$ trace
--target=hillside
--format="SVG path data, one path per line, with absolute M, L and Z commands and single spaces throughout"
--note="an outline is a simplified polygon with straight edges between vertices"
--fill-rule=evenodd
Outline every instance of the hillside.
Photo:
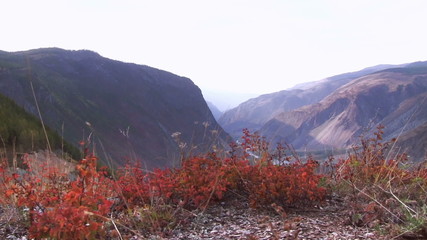
M 263 95 L 249 100 L 241 104 L 237 107 L 225 112 L 219 120 L 219 122 L 224 129 L 234 137 L 240 137 L 243 128 L 248 128 L 252 130 L 258 130 L 266 123 L 280 113 L 291 111 L 300 107 L 318 102 L 340 87 L 355 79 L 368 74 L 385 69 L 395 67 L 392 65 L 379 65 L 354 72 L 346 73 L 327 78 L 322 80 L 299 85 L 291 89 Z
M 31 50 L 23 52 L 0 52 L 0 92 L 13 100 L 32 114 L 37 114 L 31 89 L 32 83 L 43 116 L 47 125 L 56 130 L 61 129 L 64 125 L 64 138 L 75 144 L 92 134 L 92 141 L 104 159 L 111 157 L 116 164 L 123 164 L 129 157 L 143 160 L 144 164 L 149 167 L 171 165 L 178 161 L 181 149 L 172 134 L 180 131 L 180 141 L 194 147 L 193 151 L 203 151 L 215 144 L 221 146 L 226 142 L 227 135 L 216 122 L 203 98 L 200 90 L 190 79 L 177 76 L 171 73 L 146 66 L 120 62 L 105 58 L 94 52 L 85 50 L 77 51 L 68 51 L 56 48 Z
M 317 103 L 309 105 L 290 111 L 278 114 L 261 128 L 261 133 L 273 141 L 285 141 L 292 144 L 296 149 L 303 149 L 318 150 L 328 148 L 346 148 L 358 142 L 360 137 L 371 132 L 379 124 L 386 126 L 384 135 L 386 139 L 396 138 L 403 134 L 407 142 L 415 132 L 423 135 L 423 131 L 415 130 L 427 122 L 427 104 L 426 100 L 427 94 L 427 68 L 425 63 L 415 63 L 402 68 L 394 68 L 367 75 L 356 79 L 344 85 Z M 406 145 L 406 151 L 415 152 L 419 155 L 425 153 L 425 149 Z M 411 130 L 413 134 L 407 135 Z
M 222 111 L 219 110 L 216 105 L 215 105 L 211 102 L 207 101 L 207 104 L 215 119 L 218 120 L 221 116 L 223 114 Z
M 425 123 L 409 131 L 406 131 L 398 140 L 400 148 L 401 147 L 400 151 L 404 151 L 407 152 L 411 150 L 412 149 L 416 149 L 419 151 L 411 151 L 410 156 L 409 154 L 409 159 L 417 159 L 415 160 L 427 159 L 427 123 Z
M 40 120 L 28 113 L 23 109 L 17 105 L 10 99 L 0 94 L 0 135 L 2 147 L 0 149 L 1 156 L 7 155 L 10 161 L 14 154 L 19 154 L 48 149 L 48 145 L 46 139 Z M 50 145 L 53 151 L 63 151 L 75 159 L 79 159 L 81 157 L 78 149 L 67 142 L 62 140 L 61 136 L 49 128 L 46 129 Z

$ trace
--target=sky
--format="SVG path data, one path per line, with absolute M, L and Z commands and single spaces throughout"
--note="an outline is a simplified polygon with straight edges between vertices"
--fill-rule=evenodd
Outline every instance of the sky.
M 88 49 L 112 59 L 146 65 L 169 71 L 189 78 L 201 88 L 206 97 L 224 110 L 235 105 L 240 101 L 261 94 L 284 90 L 302 82 L 314 81 L 338 74 L 353 71 L 380 64 L 397 64 L 427 60 L 427 1 L 422 0 L 233 0 L 39 0 L 0 0 L 1 21 L 0 51 L 18 51 L 44 47 L 56 47 L 73 50 Z

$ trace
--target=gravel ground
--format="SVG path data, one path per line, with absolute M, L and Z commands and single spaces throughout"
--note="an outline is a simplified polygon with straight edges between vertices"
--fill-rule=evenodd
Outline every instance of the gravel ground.
M 158 239 L 169 239 L 173 240 L 184 239 L 247 239 L 249 240 L 286 239 L 387 239 L 380 236 L 370 229 L 351 226 L 347 224 L 347 218 L 346 213 L 333 206 L 322 208 L 308 210 L 301 210 L 297 211 L 290 209 L 288 213 L 281 209 L 277 211 L 264 211 L 251 209 L 243 205 L 235 204 L 229 206 L 219 205 L 208 209 L 204 212 L 198 213 L 189 226 L 175 229 L 172 236 L 168 238 L 156 238 Z M 150 239 L 156 239 L 154 236 Z
M 381 236 L 371 228 L 365 227 L 356 227 L 348 224 L 349 220 L 349 213 L 347 205 L 341 201 L 330 200 L 320 206 L 315 207 L 283 209 L 274 205 L 270 209 L 260 210 L 252 209 L 243 203 L 236 200 L 230 202 L 217 204 L 208 208 L 204 211 L 199 210 L 191 212 L 185 224 L 179 225 L 166 237 L 155 236 L 145 237 L 131 237 L 132 240 L 149 239 L 157 240 L 164 239 L 176 240 L 185 239 L 193 240 L 200 239 L 224 240 L 231 239 L 263 240 L 272 239 L 348 239 L 392 239 L 389 237 Z M 4 239 L 23 240 L 27 239 L 25 227 L 22 223 L 22 219 L 15 217 L 23 214 L 18 214 L 16 209 L 10 208 L 0 207 L 0 239 Z

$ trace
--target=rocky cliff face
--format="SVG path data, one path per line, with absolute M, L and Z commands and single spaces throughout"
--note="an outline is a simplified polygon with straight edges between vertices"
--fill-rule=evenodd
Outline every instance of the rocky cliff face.
M 408 152 L 409 154 L 408 158 L 411 160 L 421 161 L 423 160 L 427 161 L 427 123 L 422 124 L 422 125 L 405 132 L 398 138 L 398 146 L 400 152 Z
M 234 137 L 240 137 L 243 128 L 247 128 L 254 130 L 261 128 L 264 124 L 273 119 L 276 115 L 318 102 L 340 87 L 353 80 L 360 77 L 374 72 L 393 67 L 392 65 L 379 65 L 377 66 L 368 68 L 355 72 L 342 74 L 318 81 L 300 85 L 292 89 L 263 95 L 249 100 L 241 104 L 237 107 L 225 112 L 219 120 L 219 122 L 224 129 Z
M 327 148 L 346 148 L 358 142 L 360 137 L 371 133 L 380 124 L 386 126 L 384 136 L 387 139 L 395 138 L 403 135 L 406 142 L 410 141 L 410 131 L 414 134 L 423 132 L 421 127 L 427 122 L 427 65 L 415 64 L 404 68 L 394 68 L 367 75 L 349 82 L 336 90 L 318 103 L 305 106 L 292 111 L 282 112 L 261 127 L 261 134 L 269 137 L 271 141 L 286 141 L 298 149 L 304 149 L 317 150 Z M 419 151 L 419 149 L 409 149 L 411 151 Z M 406 151 L 410 144 L 406 144 Z
M 69 51 L 53 48 L 55 49 L 42 49 L 11 53 L 0 51 L 0 92 L 12 99 L 31 113 L 37 113 L 31 88 L 32 84 L 42 115 L 49 126 L 61 132 L 63 126 L 65 138 L 75 143 L 87 137 L 91 132 L 100 157 L 111 156 L 116 164 L 123 164 L 125 156 L 142 159 L 148 167 L 171 165 L 178 160 L 180 149 L 172 134 L 180 131 L 180 140 L 193 147 L 193 151 L 204 151 L 214 145 L 224 145 L 228 136 L 217 123 L 203 98 L 200 90 L 190 79 L 177 76 L 171 73 L 146 66 L 120 62 L 105 58 L 91 51 Z
M 380 65 L 362 70 L 357 72 L 342 74 L 319 81 L 301 85 L 291 89 L 261 96 L 250 100 L 224 113 L 218 122 L 234 137 L 240 137 L 242 128 L 249 128 L 254 131 L 259 130 L 260 134 L 267 137 L 272 143 L 284 141 L 293 145 L 296 149 L 303 150 L 344 149 L 359 142 L 361 136 L 367 136 L 373 133 L 378 125 L 385 125 L 384 137 L 388 139 L 399 137 L 395 147 L 408 151 L 417 159 L 425 155 L 425 149 L 423 144 L 414 144 L 416 139 L 423 139 L 425 132 L 423 127 L 427 120 L 427 77 L 427 62 L 419 62 L 410 64 L 394 65 Z

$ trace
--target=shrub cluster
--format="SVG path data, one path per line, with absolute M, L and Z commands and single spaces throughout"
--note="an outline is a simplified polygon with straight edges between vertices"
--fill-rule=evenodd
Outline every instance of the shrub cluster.
M 211 202 L 223 200 L 224 196 L 231 192 L 247 197 L 252 207 L 260 207 L 275 203 L 283 205 L 322 200 L 325 194 L 325 189 L 319 186 L 320 175 L 315 174 L 316 163 L 312 160 L 305 163 L 299 162 L 287 165 L 275 165 L 270 162 L 259 161 L 256 165 L 251 165 L 247 159 L 234 160 L 230 158 L 220 159 L 214 153 L 203 157 L 193 157 L 184 161 L 182 167 L 175 169 L 158 170 L 147 173 L 140 168 L 127 166 L 117 182 L 118 187 L 127 204 L 138 205 L 148 204 L 160 198 L 168 203 L 182 205 L 188 208 L 204 208 Z
M 175 168 L 157 169 L 153 171 L 146 171 L 137 164 L 129 164 L 116 171 L 117 175 L 113 178 L 104 171 L 96 169 L 96 157 L 89 154 L 77 164 L 74 174 L 64 173 L 52 166 L 40 166 L 36 175 L 32 171 L 29 157 L 24 158 L 28 169 L 18 172 L 3 165 L 0 169 L 0 187 L 2 204 L 13 204 L 25 211 L 27 217 L 30 237 L 38 239 L 48 237 L 58 239 L 84 239 L 103 238 L 127 232 L 134 234 L 165 233 L 176 223 L 181 209 L 203 209 L 218 201 L 226 201 L 228 196 L 235 194 L 243 196 L 252 207 L 260 207 L 269 206 L 273 203 L 283 205 L 322 200 L 325 194 L 325 189 L 319 186 L 320 175 L 315 174 L 316 163 L 310 160 L 304 163 L 297 161 L 288 164 L 276 165 L 272 162 L 273 157 L 265 153 L 255 161 L 248 156 L 248 151 L 260 150 L 260 137 L 246 131 L 241 144 L 235 145 L 229 157 L 219 157 L 214 153 L 191 157 L 183 161 L 182 166 Z M 138 228 L 138 232 L 131 230 Z
M 419 233 L 421 238 L 427 237 L 427 168 L 426 162 L 416 164 L 408 161 L 406 154 L 397 154 L 393 151 L 396 139 L 388 141 L 383 140 L 383 126 L 379 126 L 372 138 L 361 139 L 361 145 L 354 148 L 347 158 L 342 159 L 332 166 L 331 176 L 329 180 L 333 182 L 332 186 L 340 195 L 347 196 L 352 203 L 351 207 L 350 223 L 359 226 L 379 227 L 386 225 L 390 226 L 387 232 L 397 235 L 408 233 Z
M 105 217 L 109 212 L 112 204 L 108 199 L 114 193 L 110 191 L 111 180 L 106 177 L 105 172 L 96 170 L 96 157 L 89 155 L 76 166 L 76 172 L 72 175 L 67 175 L 57 168 L 50 166 L 43 166 L 39 167 L 37 174 L 33 173 L 31 168 L 15 172 L 2 168 L 1 190 L 5 194 L 1 197 L 6 203 L 13 204 L 20 208 L 27 213 L 30 237 L 38 239 L 50 237 L 56 239 L 88 239 L 100 237 L 104 234 L 103 224 Z M 32 159 L 24 155 L 24 165 L 31 166 Z
M 381 230 L 384 226 L 388 226 L 387 232 L 397 235 L 412 233 L 427 238 L 427 164 L 416 165 L 408 164 L 405 154 L 393 155 L 391 151 L 395 141 L 383 142 L 381 126 L 372 138 L 363 139 L 360 147 L 354 147 L 347 157 L 337 160 L 331 158 L 322 165 L 325 175 L 319 174 L 319 163 L 310 158 L 302 160 L 291 153 L 289 146 L 278 145 L 273 152 L 265 139 L 246 130 L 240 141 L 232 144 L 230 152 L 222 156 L 214 152 L 185 159 L 180 167 L 160 169 L 149 171 L 143 169 L 140 164 L 129 164 L 108 174 L 105 170 L 97 168 L 97 158 L 86 150 L 86 157 L 76 165 L 74 172 L 67 172 L 53 165 L 36 166 L 28 156 L 24 156 L 25 169 L 12 169 L 4 158 L 0 162 L 0 204 L 14 206 L 20 210 L 28 227 L 29 237 L 37 239 L 47 238 L 58 239 L 88 239 L 125 238 L 137 235 L 145 237 L 151 234 L 168 235 L 175 226 L 188 219 L 188 210 L 197 209 L 203 210 L 219 201 L 227 203 L 230 198 L 237 198 L 254 208 L 271 208 L 304 205 L 315 203 L 324 199 L 327 193 L 335 192 L 349 200 L 349 223 L 359 226 L 367 226 Z

